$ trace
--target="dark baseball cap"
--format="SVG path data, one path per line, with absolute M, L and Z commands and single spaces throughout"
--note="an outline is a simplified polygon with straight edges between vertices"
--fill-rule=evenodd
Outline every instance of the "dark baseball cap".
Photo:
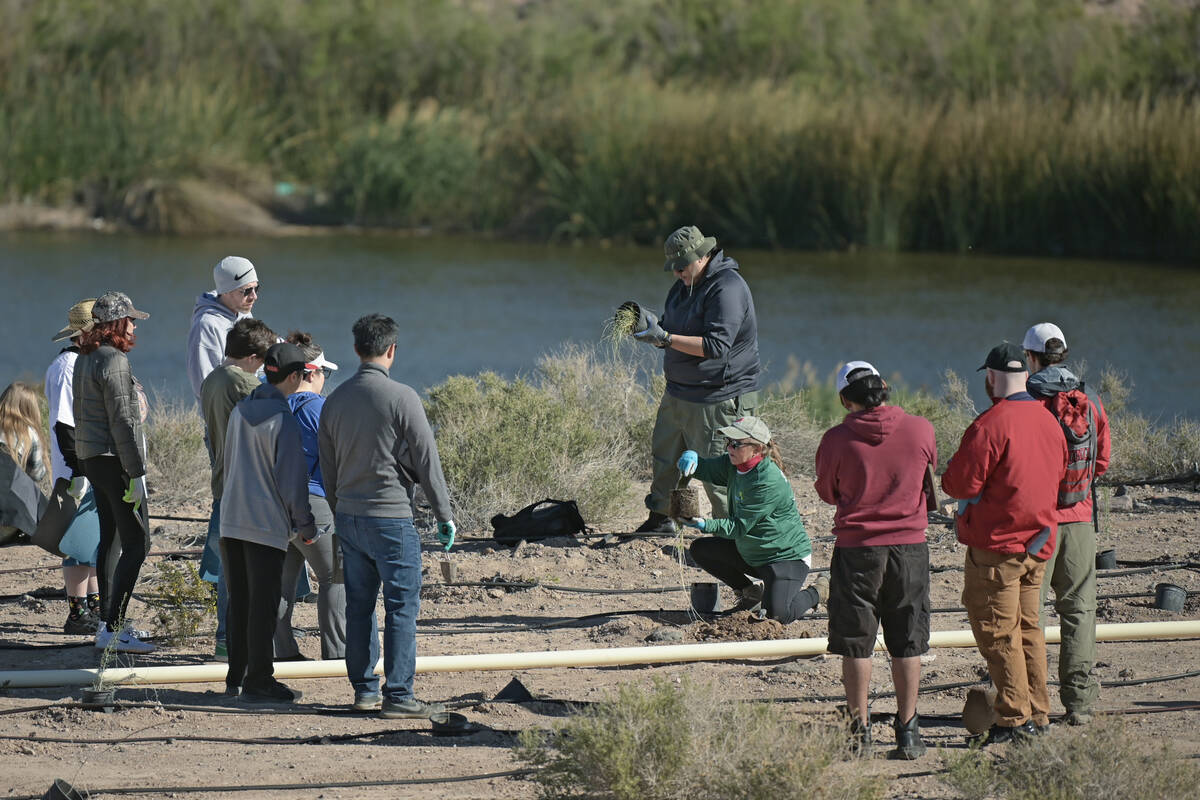
M 264 371 L 276 379 L 281 379 L 296 371 L 317 368 L 308 363 L 302 350 L 295 344 L 287 342 L 273 344 L 268 350 L 264 359 Z
M 1027 367 L 1024 358 L 1024 352 L 1021 346 L 1008 342 L 1003 342 L 990 350 L 984 364 L 976 370 L 981 371 L 989 368 L 997 371 L 1014 373 L 1026 371 Z
M 142 320 L 149 318 L 149 314 L 135 308 L 128 295 L 118 291 L 107 291 L 94 301 L 91 312 L 93 320 L 97 322 L 110 322 L 125 318 L 130 318 Z

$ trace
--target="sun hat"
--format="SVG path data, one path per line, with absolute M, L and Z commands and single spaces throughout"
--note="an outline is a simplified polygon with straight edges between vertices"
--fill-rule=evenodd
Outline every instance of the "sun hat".
M 92 317 L 95 322 L 110 322 L 125 318 L 142 319 L 148 319 L 150 314 L 136 309 L 128 295 L 117 291 L 107 291 L 96 299 L 92 307 Z
M 689 264 L 710 252 L 716 246 L 717 242 L 715 238 L 710 236 L 704 236 L 697 226 L 685 226 L 678 229 L 668 236 L 664 244 L 664 250 L 666 258 L 664 271 L 672 271 L 684 268 Z
M 326 359 L 322 350 L 315 357 L 309 361 L 309 367 L 315 369 L 319 369 L 323 367 L 336 371 L 338 367 L 336 364 Z
M 880 373 L 870 363 L 863 361 L 850 361 L 845 364 L 838 373 L 836 379 L 836 389 L 839 393 L 846 388 L 850 382 L 848 378 L 851 373 L 861 370 L 867 370 L 869 375 L 861 375 L 856 378 L 856 381 L 869 376 L 874 376 L 879 377 Z
M 214 267 L 213 274 L 217 295 L 226 293 L 258 281 L 254 265 L 246 258 L 235 256 L 229 256 L 224 258 Z
M 1023 348 L 1013 343 L 1003 342 L 990 350 L 984 364 L 976 370 L 981 371 L 985 369 L 992 369 L 997 371 L 1013 373 L 1026 371 L 1027 367 L 1024 358 Z
M 767 425 L 760 417 L 746 416 L 735 420 L 729 425 L 718 429 L 719 433 L 730 439 L 736 439 L 752 438 L 764 444 L 770 443 L 771 434 Z
M 1064 350 L 1067 346 L 1065 336 L 1059 327 L 1052 323 L 1044 322 L 1033 326 L 1026 332 L 1023 342 L 1023 348 L 1032 352 L 1042 353 L 1046 352 L 1046 343 L 1051 339 L 1061 340 Z
M 94 324 L 92 309 L 97 298 L 89 298 L 78 302 L 71 307 L 68 312 L 68 324 L 51 338 L 53 342 L 61 341 L 72 338 L 80 333 L 91 330 Z

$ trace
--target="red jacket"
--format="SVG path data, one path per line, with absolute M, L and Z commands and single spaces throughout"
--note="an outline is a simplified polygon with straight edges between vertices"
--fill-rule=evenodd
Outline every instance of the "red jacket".
M 1065 438 L 1055 417 L 1027 392 L 1019 392 L 1001 400 L 978 416 L 965 432 L 959 448 L 949 462 L 941 481 L 944 491 L 953 498 L 972 502 L 956 517 L 958 540 L 966 545 L 1008 554 L 1031 552 L 1042 560 L 1052 555 L 1056 539 L 1058 512 L 1057 506 L 1058 486 L 1066 472 L 1068 454 Z
M 924 418 L 913 416 L 894 406 L 881 406 L 874 409 L 847 414 L 842 423 L 824 434 L 816 455 L 816 491 L 822 500 L 837 507 L 833 529 L 839 548 L 921 543 L 926 540 L 927 516 L 923 486 L 927 465 L 938 463 L 933 426 Z

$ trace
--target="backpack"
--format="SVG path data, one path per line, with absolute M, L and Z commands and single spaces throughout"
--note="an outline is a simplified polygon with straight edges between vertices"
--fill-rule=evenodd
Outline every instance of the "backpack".
M 575 501 L 563 501 L 547 499 L 526 506 L 511 516 L 499 514 L 490 519 L 497 543 L 514 546 L 523 540 L 531 541 L 560 536 L 569 536 L 590 530 L 583 519 Z
M 1064 433 L 1068 447 L 1068 462 L 1066 474 L 1060 483 L 1058 494 L 1058 508 L 1065 508 L 1086 500 L 1089 496 L 1095 473 L 1098 447 L 1094 403 L 1080 381 L 1079 388 L 1058 392 L 1050 397 L 1047 406 L 1053 415 L 1057 418 Z

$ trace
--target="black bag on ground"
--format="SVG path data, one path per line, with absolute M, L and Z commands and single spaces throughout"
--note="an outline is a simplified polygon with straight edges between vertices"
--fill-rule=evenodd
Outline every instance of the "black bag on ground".
M 490 519 L 494 530 L 494 539 L 499 543 L 514 546 L 522 540 L 531 541 L 562 536 L 570 536 L 589 530 L 583 519 L 575 501 L 565 501 L 546 499 L 527 506 L 510 516 L 499 514 Z

